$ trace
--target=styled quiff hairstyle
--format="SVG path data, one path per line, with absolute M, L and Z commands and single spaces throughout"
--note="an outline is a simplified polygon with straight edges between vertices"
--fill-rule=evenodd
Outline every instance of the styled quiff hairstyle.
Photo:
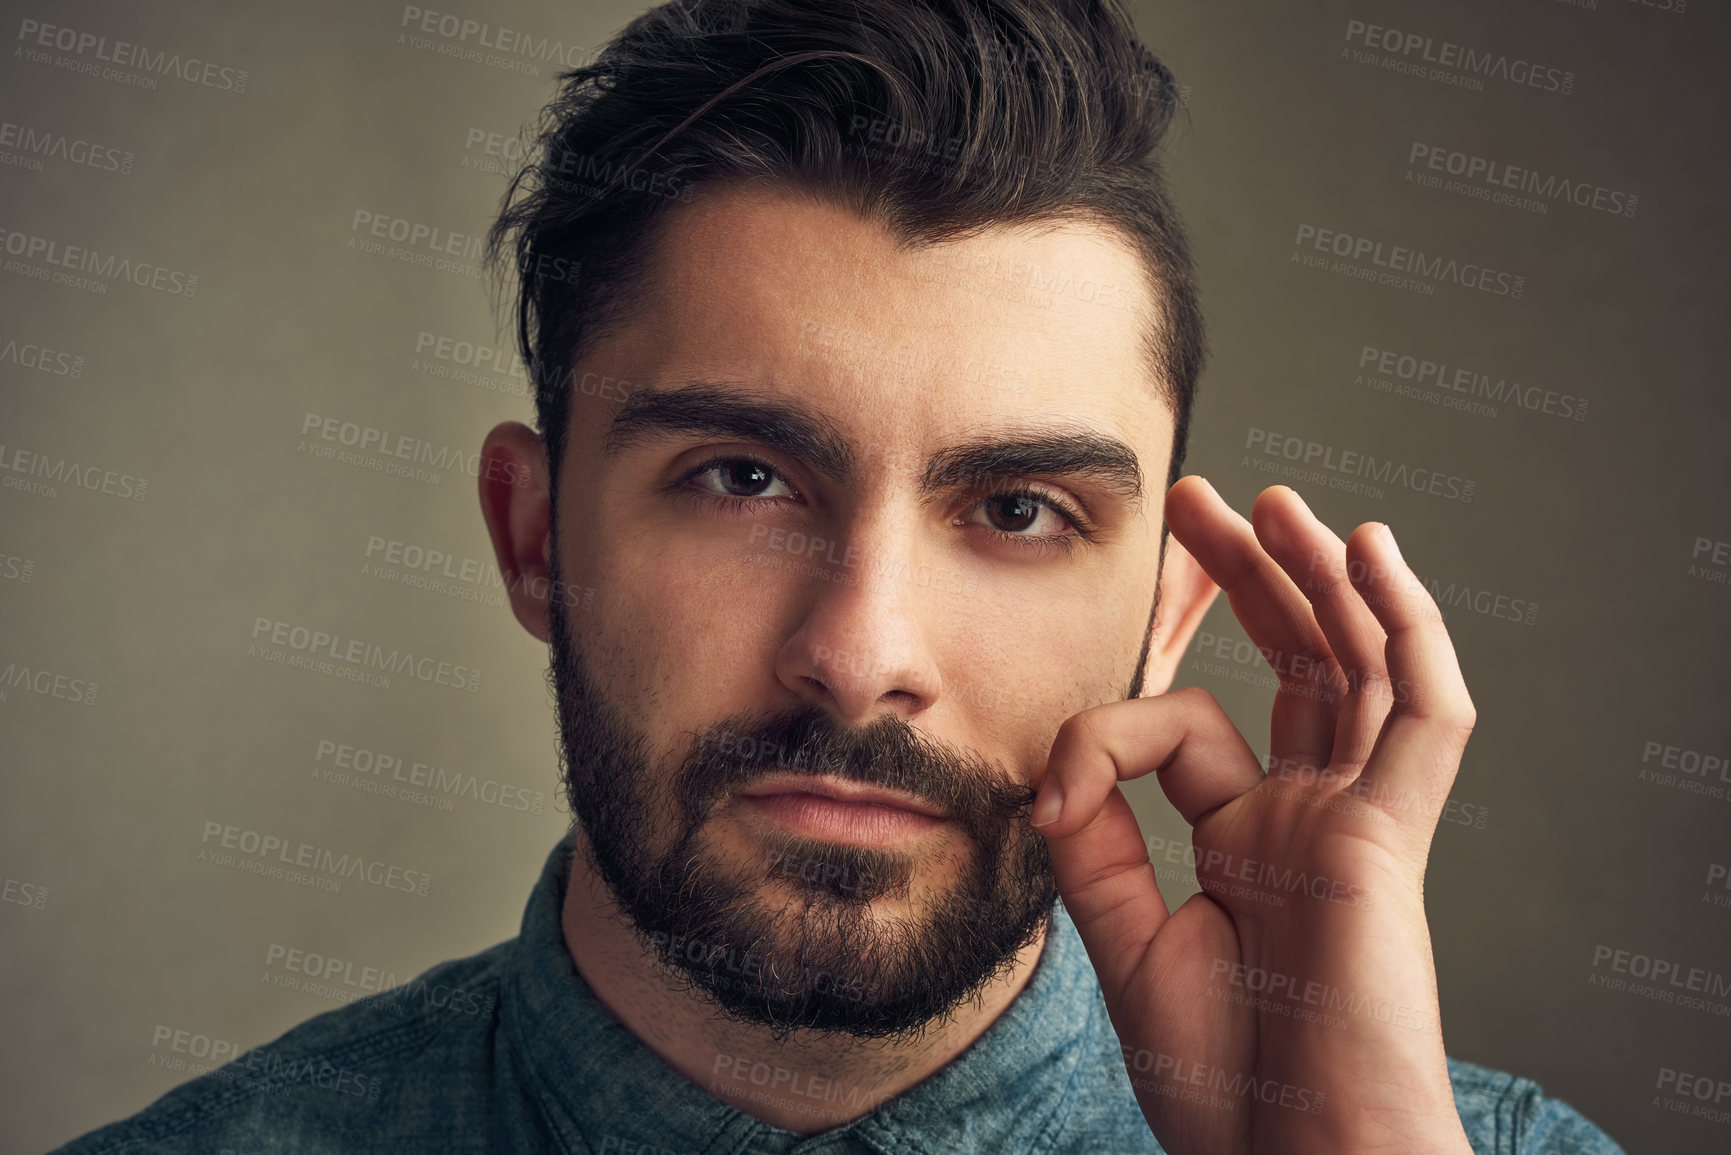
M 488 236 L 487 261 L 494 274 L 515 275 L 517 338 L 534 385 L 536 412 L 556 490 L 577 360 L 596 337 L 630 316 L 660 215 L 699 194 L 705 184 L 742 180 L 766 182 L 814 194 L 882 224 L 906 245 L 962 238 L 992 226 L 1077 220 L 1111 227 L 1139 253 L 1157 306 L 1144 342 L 1154 389 L 1173 409 L 1175 434 L 1168 485 L 1179 476 L 1205 344 L 1189 245 L 1155 156 L 1180 102 L 1173 76 L 1138 39 L 1119 0 L 670 0 L 634 20 L 586 66 L 567 71 Z

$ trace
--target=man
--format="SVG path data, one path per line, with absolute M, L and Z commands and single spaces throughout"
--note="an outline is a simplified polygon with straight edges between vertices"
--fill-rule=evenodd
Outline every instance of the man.
M 64 1150 L 743 1152 L 1615 1152 L 1614 1142 L 1530 1083 L 1445 1057 L 1421 888 L 1427 850 L 1475 714 L 1438 613 L 1382 525 L 1362 525 L 1343 543 L 1286 488 L 1265 490 L 1247 523 L 1200 478 L 1178 480 L 1203 343 L 1186 242 L 1151 156 L 1174 110 L 1175 86 L 1114 6 L 1080 0 L 699 0 L 655 8 L 568 81 L 491 240 L 520 276 L 519 323 L 542 431 L 506 422 L 485 439 L 481 505 L 518 622 L 549 644 L 573 834 L 549 858 L 517 939 L 309 1023 Z M 1208 694 L 1168 690 L 1189 640 L 1219 589 L 1280 674 L 1267 771 Z M 1119 781 L 1150 773 L 1193 827 L 1201 893 L 1169 913 Z

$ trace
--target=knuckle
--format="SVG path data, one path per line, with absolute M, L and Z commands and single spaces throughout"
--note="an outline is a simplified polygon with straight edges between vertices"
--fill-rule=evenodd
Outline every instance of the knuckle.
M 1053 744 L 1053 750 L 1071 751 L 1098 745 L 1100 736 L 1099 723 L 1096 713 L 1098 706 L 1072 714 L 1061 723 Z
M 1197 686 L 1183 688 L 1175 692 L 1182 699 L 1193 703 L 1195 708 L 1214 713 L 1225 713 L 1223 708 L 1214 694 L 1205 688 Z
M 1439 728 L 1445 728 L 1455 745 L 1464 747 L 1474 730 L 1477 718 L 1476 711 L 1469 700 L 1463 696 L 1460 700 L 1450 702 L 1438 712 L 1436 720 Z
M 1072 715 L 1061 722 L 1054 736 L 1051 749 L 1054 759 L 1075 743 L 1077 739 L 1079 715 Z
M 1389 674 L 1381 670 L 1357 671 L 1357 677 L 1349 676 L 1347 680 L 1348 692 L 1357 694 L 1364 702 L 1383 707 L 1393 705 L 1396 697 L 1394 684 Z
M 1454 726 L 1462 733 L 1463 737 L 1471 734 L 1476 726 L 1477 716 L 1476 709 L 1469 700 L 1465 700 L 1461 706 L 1457 709 L 1452 720 Z

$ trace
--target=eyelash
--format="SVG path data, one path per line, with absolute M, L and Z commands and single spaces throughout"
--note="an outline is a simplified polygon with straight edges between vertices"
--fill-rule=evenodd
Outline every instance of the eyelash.
M 1078 540 L 1091 541 L 1095 532 L 1086 524 L 1086 519 L 1075 507 L 1050 492 L 1023 486 L 1012 486 L 983 493 L 969 512 L 988 501 L 1009 497 L 1024 497 L 1046 505 L 1066 521 L 1074 532 L 1045 535 L 1017 534 L 977 525 L 990 536 L 1015 543 L 1019 547 L 1033 550 L 1035 558 L 1043 557 L 1048 550 L 1056 548 L 1070 553 Z M 725 454 L 708 459 L 689 470 L 676 485 L 677 490 L 721 505 L 733 512 L 744 512 L 783 500 L 777 497 L 758 498 L 729 495 L 691 488 L 689 484 L 694 478 L 718 466 L 743 462 L 759 466 L 791 487 L 791 483 L 766 461 L 737 454 Z

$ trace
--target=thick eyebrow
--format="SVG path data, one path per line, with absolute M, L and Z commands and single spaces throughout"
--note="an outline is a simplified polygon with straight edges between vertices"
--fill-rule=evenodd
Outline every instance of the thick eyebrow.
M 844 438 L 824 419 L 785 399 L 745 394 L 732 388 L 701 381 L 666 390 L 639 388 L 631 393 L 615 415 L 604 441 L 603 456 L 612 456 L 647 437 L 662 433 L 725 437 L 763 443 L 812 466 L 835 483 L 845 482 L 854 469 L 854 454 Z
M 714 382 L 696 381 L 672 389 L 637 388 L 617 410 L 604 441 L 603 454 L 610 457 L 656 434 L 681 434 L 732 438 L 764 444 L 806 463 L 837 484 L 850 480 L 858 459 L 848 442 L 826 419 L 785 398 L 754 394 Z M 957 486 L 976 486 L 1035 475 L 1083 477 L 1124 498 L 1134 510 L 1141 505 L 1144 481 L 1135 452 L 1121 440 L 1084 428 L 1054 427 L 994 436 L 988 435 L 938 451 L 927 464 L 919 486 L 928 496 Z
M 1133 510 L 1141 506 L 1144 481 L 1135 452 L 1122 441 L 1091 430 L 1057 428 L 1005 437 L 984 437 L 939 451 L 929 463 L 921 480 L 921 489 L 929 494 L 961 485 L 981 485 L 1033 475 L 1073 476 L 1085 478 L 1124 498 Z

